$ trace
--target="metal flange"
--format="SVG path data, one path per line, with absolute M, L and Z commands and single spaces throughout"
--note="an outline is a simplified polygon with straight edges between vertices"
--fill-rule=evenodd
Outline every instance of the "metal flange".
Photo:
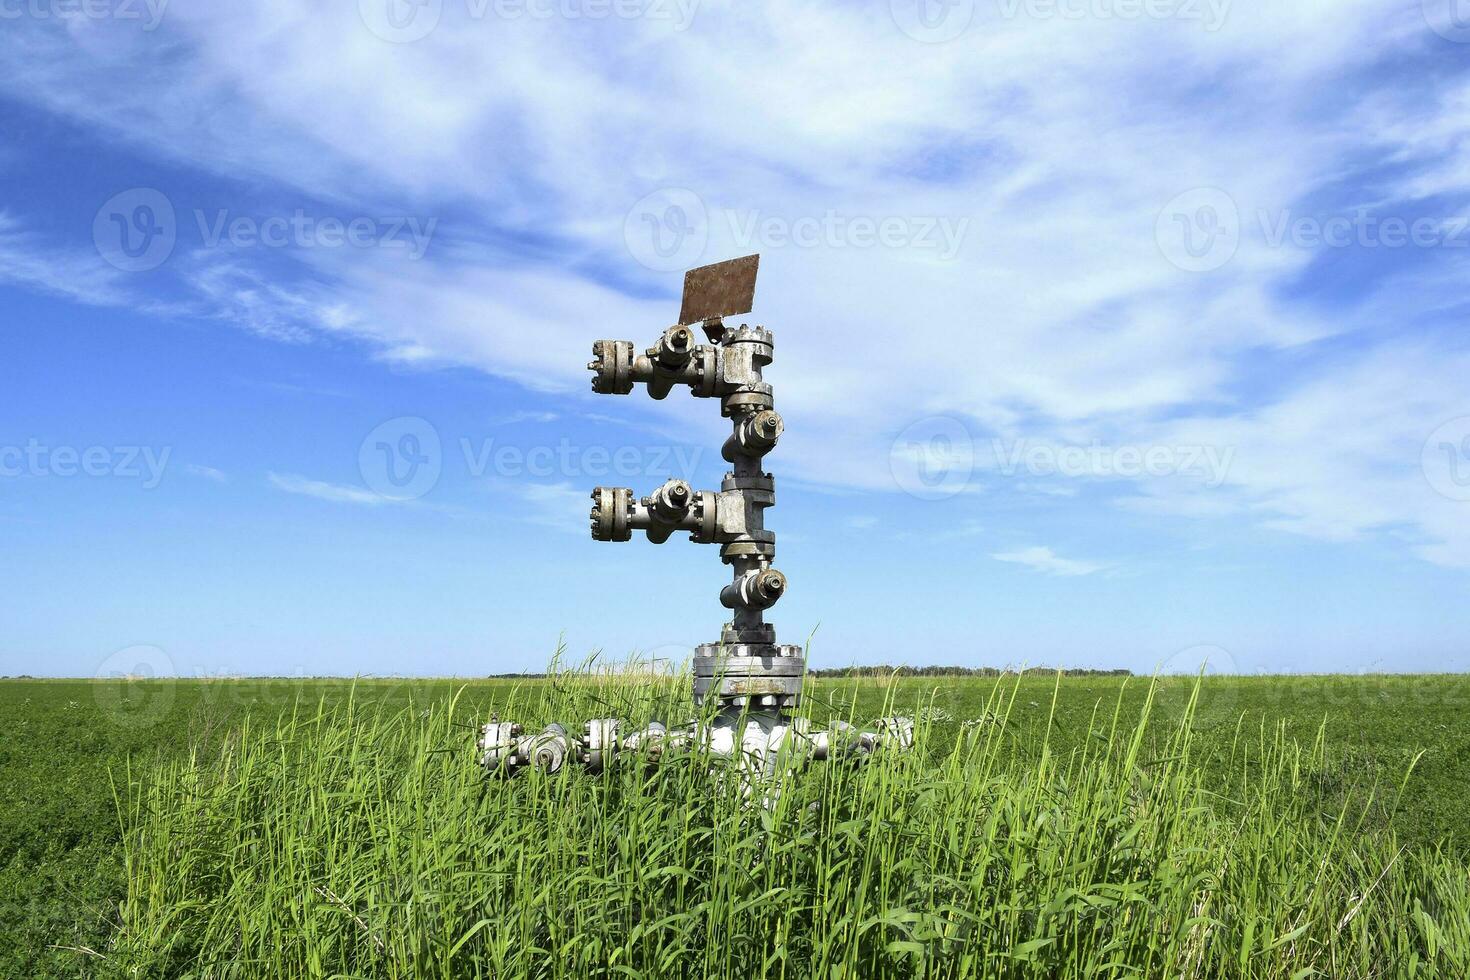
M 800 647 L 794 645 L 736 644 L 705 644 L 698 647 L 693 662 L 694 700 L 701 704 L 710 697 L 739 706 L 746 705 L 784 709 L 793 708 L 799 703 L 806 664 Z

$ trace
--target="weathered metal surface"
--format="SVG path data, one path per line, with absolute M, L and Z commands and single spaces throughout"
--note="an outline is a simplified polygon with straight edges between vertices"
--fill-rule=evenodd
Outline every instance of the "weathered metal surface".
M 668 755 L 697 755 L 731 762 L 749 799 L 773 804 L 766 778 L 783 769 L 796 769 L 809 760 L 838 759 L 859 760 L 879 752 L 908 750 L 913 744 L 913 724 L 908 718 L 881 718 L 873 731 L 861 731 L 843 721 L 834 721 L 830 731 L 813 731 L 806 718 L 788 718 L 776 711 L 760 710 L 761 695 L 755 694 L 743 699 L 752 710 L 725 711 L 711 720 L 672 729 L 653 721 L 645 729 L 624 732 L 618 719 L 595 719 L 587 723 L 579 738 L 555 723 L 536 733 L 524 733 L 519 725 L 495 721 L 483 726 L 479 741 L 481 766 L 493 774 L 508 776 L 528 767 L 549 775 L 576 763 L 595 773 L 616 765 L 620 757 L 630 756 L 655 764 Z
M 719 319 L 751 310 L 759 255 L 751 255 L 687 272 L 681 319 L 640 356 L 631 341 L 600 340 L 593 345 L 593 390 L 605 394 L 627 394 L 641 382 L 653 398 L 662 399 L 676 386 L 687 386 L 696 398 L 719 398 L 722 416 L 731 420 L 733 430 L 721 453 L 732 466 L 718 491 L 697 490 L 673 478 L 645 497 L 635 497 L 630 488 L 598 487 L 592 491 L 591 532 L 596 541 L 625 541 L 641 530 L 652 543 L 661 543 L 675 531 L 688 531 L 693 542 L 720 544 L 721 560 L 732 568 L 732 582 L 721 591 L 721 602 L 733 611 L 718 643 L 700 644 L 692 663 L 694 701 L 714 700 L 720 709 L 712 720 L 670 730 L 656 721 L 643 730 L 624 733 L 617 718 L 589 721 L 579 737 L 554 724 L 529 735 L 519 725 L 494 719 L 480 730 L 481 763 L 487 770 L 507 775 L 527 766 L 551 774 L 574 762 L 597 772 L 613 764 L 619 753 L 636 753 L 653 763 L 667 752 L 697 752 L 728 759 L 746 776 L 765 775 L 808 759 L 859 758 L 880 750 L 908 748 L 912 743 L 912 722 L 902 718 L 882 719 L 875 732 L 861 732 L 839 720 L 829 732 L 810 731 L 806 719 L 790 717 L 800 700 L 805 670 L 804 650 L 798 645 L 779 645 L 763 613 L 786 593 L 786 578 L 774 568 L 775 535 L 764 527 L 764 510 L 775 503 L 774 481 L 763 469 L 763 457 L 776 446 L 785 427 L 761 370 L 773 360 L 773 335 L 761 326 L 727 329 Z M 695 345 L 688 324 L 702 322 L 711 345 Z
M 753 254 L 689 270 L 685 275 L 682 306 L 678 323 L 684 325 L 747 313 L 753 309 L 753 300 L 760 254 Z
M 721 591 L 721 603 L 733 611 L 717 645 L 703 645 L 695 666 L 696 701 L 708 695 L 732 706 L 750 706 L 750 698 L 758 698 L 757 707 L 786 711 L 799 702 L 804 664 L 799 648 L 776 646 L 774 630 L 764 620 L 764 610 L 776 604 L 786 590 L 786 578 L 774 568 L 775 535 L 764 527 L 764 511 L 775 503 L 774 483 L 763 467 L 763 457 L 777 446 L 785 427 L 761 371 L 773 360 L 774 339 L 769 329 L 746 325 L 709 331 L 713 344 L 695 345 L 687 323 L 750 311 L 760 256 L 752 255 L 699 268 L 687 272 L 681 323 L 670 328 L 641 356 L 630 341 L 601 340 L 594 344 L 593 389 L 602 394 L 625 394 L 642 383 L 653 398 L 664 398 L 675 386 L 688 386 L 695 397 L 716 397 L 733 428 L 721 454 L 732 466 L 718 492 L 695 490 L 680 480 L 671 480 L 647 496 L 636 497 L 630 488 L 597 487 L 593 492 L 592 533 L 595 540 L 624 541 L 640 530 L 654 543 L 662 543 L 676 530 L 689 531 L 692 542 L 720 544 L 722 561 L 732 567 L 732 583 Z M 721 649 L 722 669 L 732 676 L 716 676 L 706 651 Z

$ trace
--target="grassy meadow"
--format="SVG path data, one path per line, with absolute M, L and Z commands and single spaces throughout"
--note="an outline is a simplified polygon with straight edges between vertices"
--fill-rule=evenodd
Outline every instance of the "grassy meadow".
M 1470 964 L 1470 677 L 1057 678 L 814 679 L 808 708 L 816 723 L 905 712 L 919 719 L 919 750 L 854 767 L 819 763 L 781 787 L 771 808 L 742 806 L 737 785 L 697 757 L 624 767 L 594 778 L 580 772 L 487 781 L 473 764 L 473 725 L 495 711 L 530 725 L 608 715 L 680 721 L 688 712 L 684 683 L 644 679 L 532 681 L 0 681 L 0 976 L 275 977 L 761 976 L 766 977 L 1466 977 Z

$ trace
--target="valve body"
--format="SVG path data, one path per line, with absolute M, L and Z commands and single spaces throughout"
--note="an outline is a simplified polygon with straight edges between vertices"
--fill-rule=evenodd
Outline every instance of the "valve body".
M 775 501 L 774 479 L 763 468 L 763 457 L 777 446 L 785 425 L 775 408 L 772 389 L 761 372 L 773 360 L 773 336 L 762 326 L 726 329 L 723 322 L 704 326 L 713 344 L 695 345 L 688 325 L 673 325 L 640 357 L 630 341 L 600 340 L 593 344 L 593 391 L 624 395 L 643 383 L 652 397 L 662 399 L 676 386 L 685 384 L 696 398 L 719 398 L 722 416 L 731 419 L 732 431 L 722 447 L 722 457 L 732 465 L 718 491 L 694 490 L 681 480 L 671 480 L 647 496 L 638 499 L 630 488 L 600 487 L 592 490 L 591 535 L 599 541 L 625 541 L 640 530 L 654 543 L 662 543 L 676 530 L 688 531 L 693 542 L 719 544 L 722 561 L 731 567 L 733 580 L 720 591 L 720 602 L 732 613 L 718 641 L 698 646 L 693 663 L 696 702 L 715 696 L 724 707 L 786 711 L 798 705 L 806 663 L 800 646 L 779 644 L 763 614 L 787 591 L 786 577 L 775 568 L 775 535 L 765 528 L 764 513 Z
M 720 602 L 731 612 L 718 641 L 699 645 L 692 660 L 695 703 L 715 702 L 711 718 L 673 729 L 655 721 L 639 731 L 625 731 L 619 719 L 594 719 L 577 735 L 554 723 L 535 733 L 496 718 L 480 728 L 481 764 L 490 772 L 507 775 L 528 767 L 550 774 L 576 763 L 595 773 L 613 765 L 619 755 L 634 753 L 651 763 L 669 754 L 697 752 L 734 761 L 742 774 L 757 778 L 811 759 L 861 760 L 879 751 L 907 751 L 913 744 L 913 722 L 899 717 L 881 719 L 871 733 L 839 721 L 828 731 L 812 731 L 805 717 L 793 716 L 801 697 L 806 662 L 800 645 L 779 644 L 764 614 L 787 592 L 787 578 L 775 568 L 775 536 L 764 524 L 764 511 L 775 503 L 774 479 L 762 468 L 765 455 L 775 448 L 785 428 L 761 370 L 773 360 L 773 338 L 763 326 L 727 329 L 721 317 L 751 309 L 757 255 L 691 270 L 687 275 L 682 322 L 668 328 L 641 356 L 630 341 L 600 340 L 593 343 L 593 392 L 625 395 L 642 383 L 654 399 L 663 399 L 677 386 L 687 386 L 695 398 L 719 398 L 722 415 L 733 425 L 721 453 L 730 466 L 718 490 L 696 490 L 683 480 L 671 479 L 643 498 L 624 487 L 596 487 L 592 492 L 591 535 L 597 541 L 627 541 L 639 530 L 653 543 L 664 543 L 675 531 L 687 531 L 692 542 L 718 544 L 722 561 L 731 568 L 731 582 L 721 589 Z M 700 321 L 710 344 L 697 344 L 690 326 Z M 745 783 L 754 794 L 759 779 Z

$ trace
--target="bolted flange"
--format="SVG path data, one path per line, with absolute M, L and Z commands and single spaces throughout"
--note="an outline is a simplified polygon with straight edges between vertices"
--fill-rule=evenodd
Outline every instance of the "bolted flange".
M 592 390 L 597 393 L 608 394 L 626 394 L 631 392 L 634 384 L 633 371 L 634 349 L 632 343 L 627 341 L 600 340 L 593 343 L 593 359 L 587 366 L 593 371 Z
M 738 644 L 705 644 L 698 647 L 693 662 L 694 696 L 696 703 L 702 704 L 710 697 L 734 706 L 789 710 L 798 706 L 805 672 L 805 661 L 801 647 L 794 645 Z

